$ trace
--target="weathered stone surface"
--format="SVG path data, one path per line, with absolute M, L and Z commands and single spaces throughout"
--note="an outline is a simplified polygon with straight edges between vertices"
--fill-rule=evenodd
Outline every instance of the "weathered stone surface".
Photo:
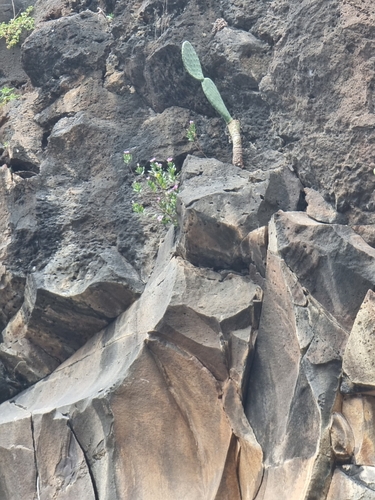
M 288 244 L 297 252 L 292 240 L 287 240 L 277 220 L 284 216 L 278 212 L 269 224 L 269 241 L 264 300 L 255 353 L 249 380 L 246 412 L 257 439 L 263 450 L 265 462 L 265 475 L 257 499 L 268 500 L 276 498 L 316 499 L 324 497 L 328 489 L 331 471 L 329 430 L 332 412 L 335 406 L 341 374 L 341 358 L 347 337 L 347 333 L 333 316 L 301 285 L 292 267 L 287 265 L 280 256 L 279 248 L 285 248 Z M 293 235 L 292 216 L 298 220 L 299 214 L 285 214 Z M 301 213 L 301 219 L 308 223 L 308 217 Z M 295 253 L 295 262 L 299 261 Z
M 371 500 L 375 499 L 374 478 L 374 467 L 359 467 L 346 465 L 341 468 L 343 469 L 336 469 L 333 476 L 332 481 L 327 498 L 327 500 L 350 499 L 351 500 Z M 368 486 L 370 477 L 372 480 L 372 487 Z
M 262 277 L 265 277 L 266 267 L 267 254 L 268 238 L 268 230 L 267 226 L 263 226 L 250 232 L 241 242 L 241 252 L 245 261 L 249 259 L 249 255 L 251 260 Z
M 372 225 L 356 225 L 352 226 L 353 230 L 363 238 L 370 246 L 375 247 L 375 227 Z
M 161 233 L 154 221 L 141 220 L 131 211 L 133 166 L 173 156 L 179 168 L 190 152 L 229 163 L 232 154 L 224 123 L 206 100 L 200 86 L 183 68 L 180 53 L 181 41 L 189 39 L 198 52 L 205 74 L 214 80 L 231 114 L 240 120 L 246 170 L 241 172 L 215 160 L 187 159 L 203 167 L 183 178 L 191 205 L 181 209 L 183 231 L 177 248 L 168 233 L 164 258 L 160 258 L 144 297 L 42 382 L 11 403 L 1 404 L 0 497 L 34 499 L 192 498 L 221 500 L 262 499 L 326 500 L 334 460 L 349 460 L 349 432 L 336 413 L 340 411 L 354 432 L 354 464 L 336 469 L 328 500 L 373 498 L 373 385 L 354 384 L 346 373 L 342 383 L 343 403 L 338 392 L 343 351 L 354 322 L 368 290 L 374 290 L 374 258 L 373 247 L 374 198 L 374 9 L 372 0 L 339 2 L 284 0 L 208 0 L 117 0 L 15 0 L 16 8 L 35 3 L 36 29 L 20 48 L 8 50 L 0 39 L 0 85 L 16 86 L 20 99 L 0 107 L 0 186 L 0 327 L 3 332 L 0 392 L 4 400 L 22 389 L 25 376 L 34 381 L 45 375 L 98 329 L 119 311 L 119 297 L 109 301 L 122 275 L 102 275 L 101 256 L 109 253 L 134 268 L 143 281 L 148 281 Z M 51 346 L 61 330 L 70 338 L 58 360 L 31 346 L 29 334 L 46 328 L 53 334 L 43 338 L 43 347 Z M 196 122 L 199 144 L 188 142 L 185 136 L 190 119 Z M 262 292 L 254 284 L 266 287 L 259 339 L 255 340 Z M 13 16 L 11 1 L 0 6 L 0 22 Z M 270 225 L 269 251 L 266 225 L 278 209 L 308 212 L 279 214 Z M 371 381 L 372 369 L 364 351 L 365 364 L 355 367 Z M 220 273 L 183 264 L 176 253 L 198 265 L 220 269 Z M 122 163 L 122 151 L 130 149 L 134 158 L 129 167 Z M 262 442 L 266 470 L 261 481 L 261 451 L 255 439 Z M 16 330 L 20 335 L 11 346 L 6 337 Z M 243 415 L 242 397 L 255 432 Z M 372 335 L 371 323 L 363 331 L 363 339 Z M 332 441 L 329 436 L 330 422 L 335 411 Z M 247 376 L 255 345 L 254 368 Z M 81 277 L 85 284 L 81 291 L 76 284 Z M 298 195 L 305 187 L 306 201 Z
M 303 213 L 281 213 L 275 214 L 276 248 L 280 255 L 296 275 L 302 286 L 306 287 L 310 292 L 336 319 L 346 330 L 350 331 L 360 306 L 368 290 L 375 286 L 375 251 L 363 239 L 347 226 L 339 225 L 329 225 L 316 222 Z
M 304 191 L 306 196 L 305 199 L 307 204 L 306 213 L 312 218 L 319 222 L 329 223 L 333 224 L 343 222 L 343 217 L 338 214 L 334 208 L 327 202 L 326 202 L 321 194 L 313 189 L 309 188 L 305 188 Z
M 332 416 L 332 423 L 330 433 L 331 445 L 335 458 L 338 463 L 349 462 L 353 455 L 355 445 L 353 431 L 350 424 L 343 414 L 339 412 L 334 412 Z
M 244 412 L 239 410 L 242 406 L 242 402 L 238 392 L 238 387 L 230 381 L 224 389 L 223 401 L 223 405 L 230 422 L 231 427 L 234 435 L 237 439 L 237 455 L 233 464 L 228 464 L 227 468 L 233 475 L 237 475 L 240 494 L 239 498 L 248 500 L 253 499 L 255 494 L 259 489 L 261 477 L 259 473 L 264 471 L 260 470 L 258 464 L 262 462 L 263 454 Z M 227 490 L 227 497 L 231 496 L 231 492 L 237 489 L 233 488 Z M 217 498 L 225 498 L 222 489 Z
M 37 493 L 39 498 L 45 500 L 53 498 L 64 500 L 79 498 L 93 500 L 97 498 L 95 487 L 91 480 L 89 467 L 86 461 L 84 453 L 69 424 L 69 418 L 54 410 L 50 413 L 35 414 L 32 418 L 33 426 L 33 437 L 35 449 L 35 460 L 37 475 Z M 48 462 L 46 456 L 50 457 Z
M 24 388 L 50 373 L 63 361 L 69 357 L 95 333 L 99 331 L 130 306 L 143 290 L 144 286 L 138 275 L 129 263 L 114 250 L 110 249 L 101 253 L 97 259 L 91 261 L 88 269 L 70 268 L 63 273 L 64 262 L 72 249 L 66 248 L 49 263 L 43 272 L 28 275 L 23 305 L 2 332 L 2 342 L 0 346 L 0 359 L 8 373 L 14 373 L 13 377 L 8 374 L 8 383 Z M 13 393 L 2 395 L 2 400 L 8 399 Z
M 355 448 L 354 449 L 354 457 L 356 465 L 375 466 L 375 429 L 374 425 L 375 417 L 375 399 L 371 396 L 347 396 L 343 398 L 342 409 L 343 414 L 349 423 L 354 435 Z
M 365 390 L 375 390 L 375 374 L 374 365 L 375 343 L 375 293 L 369 290 L 364 299 L 355 321 L 347 344 L 343 361 L 343 370 L 349 380 L 345 383 L 354 389 L 357 388 L 356 392 L 360 391 L 361 387 Z
M 277 169 L 269 173 L 259 171 L 251 173 L 230 165 L 226 165 L 211 159 L 200 159 L 189 156 L 185 162 L 182 171 L 182 189 L 179 195 L 181 228 L 181 236 L 179 250 L 183 256 L 194 264 L 218 268 L 227 268 L 242 269 L 252 261 L 251 252 L 242 251 L 241 246 L 245 238 L 249 238 L 249 233 L 268 223 L 273 213 L 283 206 L 285 210 L 295 210 L 298 206 L 301 186 L 297 178 L 287 169 Z M 265 267 L 258 263 L 263 271 Z M 260 260 L 256 255 L 255 260 Z
M 142 297 L 109 327 L 95 336 L 52 374 L 18 397 L 0 406 L 0 426 L 14 419 L 33 419 L 37 469 L 41 498 L 47 498 L 53 490 L 62 495 L 65 491 L 87 492 L 87 499 L 94 493 L 102 499 L 131 498 L 200 498 L 215 499 L 220 489 L 223 499 L 229 495 L 228 484 L 235 480 L 238 467 L 241 472 L 236 486 L 243 494 L 242 498 L 253 498 L 259 487 L 262 475 L 262 452 L 245 417 L 241 401 L 241 372 L 237 383 L 229 380 L 229 374 L 240 370 L 238 364 L 232 368 L 230 349 L 233 337 L 239 335 L 242 340 L 243 370 L 253 342 L 252 308 L 260 289 L 245 277 L 237 275 L 222 276 L 209 270 L 198 269 L 173 257 L 166 268 L 159 264 Z M 71 479 L 67 481 L 51 475 L 52 470 L 67 459 L 63 443 L 69 443 Z M 17 446 L 25 446 L 21 436 L 14 440 Z M 29 492 L 29 498 L 35 497 L 35 483 Z M 79 380 L 79 385 L 72 384 L 71 380 Z M 233 458 L 233 446 L 238 450 Z M 168 236 L 166 246 L 172 245 Z M 168 251 L 161 260 L 167 260 Z
M 372 172 L 374 167 L 373 152 L 373 87 L 374 69 L 371 62 L 374 50 L 373 25 L 373 2 L 369 0 L 359 3 L 353 1 L 327 3 L 323 0 L 303 4 L 297 1 L 275 1 L 260 6 L 250 14 L 253 20 L 250 24 L 252 33 L 272 44 L 274 52 L 267 74 L 260 84 L 261 95 L 270 105 L 274 130 L 283 141 L 282 151 L 284 155 L 288 155 L 303 184 L 318 191 L 353 223 L 370 224 L 374 219 L 374 195 L 375 179 Z
M 23 45 L 22 58 L 23 66 L 31 81 L 34 86 L 52 89 L 56 92 L 61 92 L 64 87 L 64 80 L 75 80 L 87 72 L 103 71 L 108 53 L 110 37 L 107 29 L 108 25 L 105 19 L 89 11 L 83 13 L 58 19 L 42 25 L 29 36 Z M 51 58 L 54 52 L 55 58 Z

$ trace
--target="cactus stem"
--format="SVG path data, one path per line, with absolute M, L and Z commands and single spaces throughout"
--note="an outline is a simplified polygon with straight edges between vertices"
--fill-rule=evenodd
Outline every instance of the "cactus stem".
M 243 158 L 242 153 L 242 147 L 240 129 L 240 124 L 239 120 L 232 119 L 227 125 L 231 138 L 233 146 L 232 164 L 239 167 L 244 168 Z

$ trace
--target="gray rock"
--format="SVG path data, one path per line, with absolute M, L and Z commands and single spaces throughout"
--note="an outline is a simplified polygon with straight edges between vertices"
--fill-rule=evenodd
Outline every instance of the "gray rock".
M 269 227 L 269 241 L 264 298 L 257 342 L 249 381 L 246 413 L 264 454 L 265 474 L 258 498 L 270 500 L 275 498 L 294 499 L 322 498 L 328 490 L 331 472 L 329 431 L 331 424 L 331 415 L 337 399 L 341 372 L 341 360 L 348 334 L 331 314 L 302 286 L 295 269 L 282 259 L 280 249 L 287 247 L 297 251 L 292 239 L 279 230 L 279 219 L 284 216 L 280 212 L 273 217 Z M 294 236 L 292 216 L 297 220 L 309 219 L 305 214 L 285 214 L 290 234 Z
M 304 185 L 317 191 L 353 224 L 372 224 L 374 220 L 374 198 L 375 178 L 372 172 L 375 165 L 371 150 L 368 144 L 367 134 L 371 135 L 374 124 L 372 85 L 364 86 L 363 78 L 373 79 L 375 69 L 367 67 L 374 47 L 373 38 L 365 48 L 361 41 L 363 33 L 370 33 L 373 28 L 372 4 L 367 0 L 362 10 L 356 3 L 343 8 L 340 3 L 331 4 L 329 10 L 324 0 L 302 5 L 298 2 L 272 2 L 270 8 L 260 5 L 250 28 L 255 36 L 269 41 L 273 51 L 272 61 L 268 68 L 268 74 L 260 84 L 261 95 L 270 104 L 274 131 L 283 140 L 282 151 L 288 158 Z M 363 98 L 358 97 L 363 91 Z
M 368 290 L 375 285 L 375 251 L 358 235 L 349 226 L 339 225 L 329 225 L 316 222 L 303 213 L 280 213 L 275 216 L 275 239 L 277 251 L 296 275 L 299 281 L 336 319 L 347 331 L 351 329 L 360 306 Z
M 0 359 L 8 373 L 13 373 L 13 377 L 8 376 L 8 383 L 12 383 L 16 388 L 21 378 L 23 388 L 46 376 L 84 344 L 93 334 L 99 331 L 130 306 L 143 290 L 144 286 L 135 270 L 113 248 L 103 252 L 85 270 L 68 268 L 63 272 L 64 263 L 71 260 L 68 255 L 75 250 L 66 248 L 41 272 L 30 275 L 27 280 L 24 302 L 21 308 L 8 324 L 2 333 L 3 341 L 0 345 Z
M 13 400 L 0 406 L 0 427 L 26 421 L 29 426 L 28 431 L 12 438 L 15 447 L 22 449 L 33 435 L 36 458 L 31 473 L 37 471 L 40 497 L 47 498 L 53 491 L 62 496 L 69 489 L 89 498 L 113 499 L 120 498 L 216 498 L 218 491 L 229 496 L 228 485 L 236 481 L 237 489 L 247 493 L 243 498 L 253 498 L 260 484 L 262 473 L 262 453 L 243 411 L 241 399 L 241 377 L 253 342 L 252 309 L 260 290 L 246 278 L 234 274 L 224 278 L 211 270 L 198 269 L 174 256 L 166 267 L 160 266 L 153 275 L 140 299 L 135 303 L 109 327 L 93 337 L 53 373 Z M 231 344 L 237 337 L 242 339 L 242 368 L 231 352 Z M 0 451 L 1 474 L 13 478 L 16 468 L 11 472 Z M 35 482 L 28 486 L 27 498 L 36 497 Z M 241 448 L 241 455 L 231 456 L 235 443 Z M 60 480 L 52 471 L 64 469 Z M 229 373 L 237 375 L 237 381 L 231 381 Z M 4 500 L 13 497 L 5 490 Z M 171 247 L 168 238 L 165 246 Z M 127 481 L 131 475 L 135 481 Z M 241 474 L 237 479 L 238 466 Z
M 319 222 L 329 223 L 333 224 L 343 222 L 343 217 L 338 214 L 334 208 L 327 202 L 326 202 L 321 194 L 313 189 L 309 188 L 305 188 L 304 191 L 306 195 L 306 201 L 307 205 L 306 212 L 309 216 Z
M 8 52 L 0 39 L 0 85 L 15 86 L 21 98 L 0 108 L 0 192 L 0 327 L 5 336 L 0 346 L 0 399 L 11 398 L 32 381 L 36 385 L 0 407 L 0 499 L 152 498 L 302 500 L 374 498 L 374 412 L 372 370 L 362 339 L 371 339 L 371 322 L 359 325 L 366 293 L 374 288 L 374 127 L 373 2 L 359 2 L 222 0 L 218 2 L 93 0 L 15 0 L 16 8 L 35 3 L 36 30 L 18 47 Z M 182 231 L 176 243 L 170 230 L 144 294 L 108 327 L 104 326 L 134 299 L 141 290 L 131 278 L 135 272 L 147 283 L 163 232 L 153 220 L 141 219 L 131 211 L 133 172 L 136 163 L 173 156 L 179 169 L 191 153 L 223 160 L 188 159 L 184 167 L 181 213 Z M 215 82 L 231 114 L 240 120 L 246 172 L 230 168 L 231 148 L 224 123 L 205 98 L 200 86 L 183 68 L 180 51 L 184 39 L 191 40 L 199 55 L 205 74 Z M 341 381 L 341 361 L 349 331 L 361 364 L 346 354 L 348 372 Z M 189 143 L 185 136 L 190 119 L 196 122 L 199 143 Z M 1 21 L 11 19 L 11 1 L 0 8 Z M 134 156 L 130 166 L 124 166 L 121 153 L 129 148 Z M 306 209 L 301 189 L 307 192 L 307 215 L 291 211 Z M 343 418 L 354 432 L 354 451 L 351 455 L 352 439 Z M 265 288 L 262 316 L 259 323 L 262 293 L 258 285 Z M 37 334 L 48 330 L 51 334 L 34 343 Z M 222 16 L 224 29 L 211 30 Z M 86 339 L 87 343 L 60 365 Z M 337 467 L 339 460 L 354 463 Z
M 355 225 L 351 227 L 355 232 L 361 236 L 370 246 L 375 247 L 375 229 L 373 225 Z
M 212 159 L 201 159 L 188 156 L 182 170 L 182 187 L 179 197 L 179 208 L 182 231 L 178 251 L 193 264 L 218 268 L 229 268 L 241 270 L 251 262 L 251 251 L 246 255 L 241 246 L 251 232 L 268 223 L 271 215 L 282 206 L 286 210 L 293 210 L 297 209 L 301 186 L 297 178 L 287 169 L 277 169 L 269 173 L 258 171 L 250 173 L 233 166 L 224 164 Z
M 327 498 L 327 500 L 345 499 L 358 500 L 371 500 L 375 499 L 375 490 L 367 485 L 361 478 L 366 477 L 366 473 L 364 469 L 369 469 L 365 467 L 359 468 L 347 465 L 342 467 L 342 469 L 336 469 L 333 476 L 332 481 Z
M 42 25 L 29 36 L 23 45 L 22 56 L 23 66 L 31 81 L 34 86 L 52 89 L 60 93 L 64 87 L 64 80 L 73 81 L 77 79 L 88 71 L 93 72 L 103 70 L 109 50 L 110 37 L 107 31 L 107 22 L 99 16 L 89 11 L 85 11 L 80 14 L 58 19 Z M 55 58 L 51 59 L 53 53 Z
M 374 352 L 375 347 L 374 340 L 374 331 L 375 295 L 373 291 L 369 290 L 364 299 L 353 326 L 346 348 L 343 360 L 343 369 L 349 380 L 350 385 L 353 389 L 357 388 L 356 392 L 361 391 L 361 387 L 365 392 L 375 389 Z

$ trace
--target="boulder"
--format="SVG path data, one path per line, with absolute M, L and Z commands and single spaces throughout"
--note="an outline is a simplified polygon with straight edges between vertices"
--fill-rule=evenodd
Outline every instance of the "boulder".
M 302 212 L 294 213 L 285 213 L 279 212 L 275 217 L 275 245 L 280 256 L 295 274 L 303 287 L 310 291 L 311 295 L 325 307 L 348 332 L 351 330 L 359 308 L 368 290 L 375 286 L 375 250 L 371 247 L 357 234 L 350 227 L 342 225 L 318 223 Z
M 333 224 L 343 222 L 343 216 L 337 213 L 335 209 L 325 200 L 321 194 L 313 189 L 309 188 L 304 188 L 305 196 L 305 200 L 307 204 L 306 212 L 310 217 L 319 222 L 329 223 Z
M 245 239 L 249 237 L 249 233 L 267 224 L 273 213 L 282 208 L 286 210 L 296 210 L 302 188 L 297 178 L 287 169 L 280 168 L 269 172 L 256 171 L 251 173 L 213 159 L 200 159 L 189 156 L 183 166 L 181 178 L 182 186 L 179 196 L 179 209 L 181 224 L 181 236 L 178 250 L 182 256 L 194 264 L 216 268 L 229 268 L 240 270 L 248 266 L 251 261 L 251 251 L 246 252 L 246 244 Z M 264 266 L 259 261 L 260 271 L 264 273 Z M 241 245 L 245 245 L 245 249 L 241 251 Z
M 33 480 L 22 485 L 26 491 L 24 498 L 37 498 L 37 489 L 41 498 L 48 498 L 53 493 L 60 495 L 83 495 L 87 498 L 115 499 L 120 498 L 169 499 L 224 498 L 243 498 L 252 499 L 259 487 L 262 475 L 262 452 L 242 409 L 242 379 L 252 347 L 257 324 L 254 320 L 254 302 L 258 300 L 260 290 L 247 277 L 231 274 L 225 277 L 210 270 L 196 268 L 164 250 L 152 277 L 140 299 L 108 327 L 97 334 L 50 375 L 0 408 L 0 426 L 16 428 L 24 422 L 27 427 L 22 433 L 12 435 L 13 448 L 0 451 L 1 475 L 11 482 L 17 476 L 18 450 L 29 449 L 32 460 L 27 472 Z M 14 498 L 12 491 L 4 489 L 3 500 Z M 173 244 L 173 238 L 167 237 L 164 247 Z
M 343 360 L 343 370 L 348 379 L 345 382 L 345 386 L 356 392 L 361 392 L 361 386 L 363 391 L 370 390 L 374 391 L 375 387 L 374 355 L 375 353 L 375 325 L 374 321 L 375 315 L 375 293 L 370 289 L 367 293 L 355 320 L 346 348 Z
M 350 426 L 354 437 L 354 460 L 357 465 L 370 466 L 375 466 L 375 430 L 374 426 L 375 416 L 375 399 L 373 396 L 361 395 L 353 396 L 344 396 L 342 406 L 342 412 Z
M 2 396 L 2 401 L 14 394 L 14 390 L 27 387 L 50 373 L 78 349 L 95 333 L 101 330 L 135 301 L 143 290 L 144 286 L 137 273 L 125 259 L 112 249 L 102 252 L 97 259 L 91 261 L 89 269 L 76 269 L 74 277 L 71 269 L 63 276 L 62 269 L 69 258 L 69 249 L 65 249 L 43 272 L 29 275 L 27 279 L 23 305 L 17 313 L 9 322 L 2 333 L 2 342 L 0 346 L 0 360 L 8 374 L 7 381 L 13 389 L 10 394 L 6 392 Z M 60 280 L 57 276 L 57 267 L 60 271 Z
M 373 467 L 360 467 L 347 465 L 342 467 L 342 469 L 336 469 L 333 476 L 332 481 L 327 498 L 327 500 L 347 499 L 354 500 L 371 500 L 375 499 L 374 478 L 375 471 Z
M 107 30 L 108 24 L 104 18 L 87 10 L 82 13 L 60 18 L 43 24 L 28 37 L 22 48 L 22 60 L 24 69 L 35 87 L 43 87 L 54 92 L 61 93 L 68 82 L 74 81 L 87 72 L 103 71 L 109 50 L 110 36 Z
M 304 254 L 288 235 L 293 235 L 293 222 L 300 221 L 308 226 L 318 224 L 303 213 L 278 213 L 273 216 L 269 226 L 269 241 L 263 305 L 253 362 L 250 374 L 246 404 L 246 414 L 263 451 L 265 474 L 256 500 L 323 498 L 328 490 L 331 474 L 331 446 L 330 439 L 331 417 L 337 401 L 341 372 L 341 360 L 348 334 L 331 313 L 302 284 L 298 274 L 298 265 Z M 287 247 L 292 254 L 297 265 L 292 266 L 282 259 L 280 250 Z M 288 228 L 291 233 L 284 234 L 284 228 Z M 302 232 L 301 244 L 305 243 Z

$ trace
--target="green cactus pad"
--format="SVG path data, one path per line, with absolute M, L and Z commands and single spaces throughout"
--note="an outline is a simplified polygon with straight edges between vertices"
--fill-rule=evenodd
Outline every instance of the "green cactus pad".
M 186 69 L 191 76 L 203 83 L 204 77 L 199 59 L 197 54 L 195 50 L 192 45 L 188 41 L 184 41 L 182 45 L 182 57 L 183 63 Z
M 212 80 L 208 78 L 204 78 L 202 84 L 202 88 L 208 100 L 214 108 L 224 119 L 227 124 L 233 120 L 227 109 L 216 86 Z

